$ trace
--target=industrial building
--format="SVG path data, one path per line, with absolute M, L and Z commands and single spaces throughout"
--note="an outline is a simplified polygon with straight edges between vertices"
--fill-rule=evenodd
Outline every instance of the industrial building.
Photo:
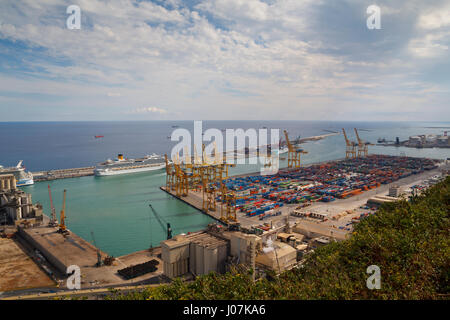
M 390 196 L 376 195 L 378 196 L 370 197 L 372 198 L 368 199 L 367 204 L 369 206 L 373 206 L 378 207 L 385 203 L 394 202 L 399 200 L 399 198 Z
M 205 232 L 198 232 L 188 235 L 179 235 L 171 239 L 161 242 L 162 254 L 162 258 L 164 265 L 164 273 L 167 277 L 172 278 L 181 276 L 189 272 L 194 275 L 200 275 L 207 274 L 213 271 L 221 273 L 225 272 L 225 262 L 227 258 L 229 249 L 229 243 L 222 239 L 213 236 Z
M 172 278 L 178 277 L 190 273 L 194 275 L 200 275 L 207 274 L 213 271 L 221 273 L 225 272 L 225 264 L 229 250 L 229 242 L 204 232 L 198 232 L 188 235 L 179 235 L 171 239 L 161 242 L 162 254 L 162 258 L 164 265 L 164 273 L 167 277 Z
M 21 190 L 16 188 L 16 180 L 13 174 L 9 174 L 5 175 L 0 175 L 0 220 L 2 224 L 13 224 L 18 225 L 23 224 L 28 226 L 31 225 L 38 225 L 42 223 L 43 217 L 43 210 L 40 204 L 33 205 L 31 195 Z
M 266 250 L 266 251 L 256 256 L 256 266 L 257 266 L 263 269 L 276 271 L 278 273 L 288 270 L 295 266 L 297 263 L 297 250 L 289 245 L 285 243 L 279 242 L 272 243 L 273 249 Z
M 396 185 L 395 185 L 391 187 L 390 186 L 388 196 L 398 198 L 400 196 L 401 192 L 400 186 Z
M 218 225 L 210 225 L 207 230 L 186 235 L 179 235 L 173 238 L 161 242 L 162 258 L 164 265 L 164 275 L 171 279 L 188 275 L 198 276 L 212 272 L 223 273 L 227 271 L 231 265 L 243 265 L 250 269 L 255 270 L 255 275 L 269 270 L 280 273 L 295 266 L 302 255 L 310 247 L 305 240 L 305 235 L 293 232 L 289 233 L 280 232 L 272 237 L 261 237 L 253 234 L 249 234 L 239 231 L 221 231 L 213 230 Z
M 450 137 L 448 136 L 446 130 L 443 135 L 436 135 L 432 134 L 424 135 L 426 134 L 420 135 L 410 136 L 408 140 L 403 142 L 403 145 L 410 147 L 422 148 L 431 147 L 450 147 Z

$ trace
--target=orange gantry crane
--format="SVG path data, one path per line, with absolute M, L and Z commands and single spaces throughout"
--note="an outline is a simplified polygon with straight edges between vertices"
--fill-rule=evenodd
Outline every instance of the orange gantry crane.
M 356 148 L 357 144 L 354 142 L 349 140 L 347 136 L 344 128 L 342 128 L 342 129 L 346 143 L 346 159 L 351 159 L 356 158 Z
M 236 212 L 237 214 L 236 201 L 236 195 L 234 191 L 228 190 L 222 180 L 220 184 L 221 192 L 221 215 L 220 220 L 228 224 L 233 224 L 237 223 L 237 217 Z
M 60 215 L 60 223 L 58 232 L 59 232 L 65 235 L 69 233 L 69 232 L 66 227 L 65 221 L 66 217 L 65 217 L 66 199 L 66 191 L 64 188 L 63 202 L 62 209 Z
M 286 130 L 284 130 L 284 134 L 286 139 L 286 141 L 288 148 L 288 168 L 299 168 L 301 164 L 301 154 L 307 154 L 308 152 L 300 148 L 296 148 L 289 140 L 288 134 Z
M 355 133 L 358 141 L 358 157 L 364 157 L 368 155 L 368 146 L 372 144 L 368 143 L 370 142 L 366 142 L 360 139 L 358 132 L 356 128 L 354 128 Z
M 166 167 L 165 165 L 166 173 L 166 191 L 170 191 L 175 189 L 175 181 L 176 171 L 174 167 L 174 164 L 168 160 L 167 154 L 165 154 L 165 159 Z
M 222 200 L 221 210 L 222 220 L 227 223 L 236 222 L 236 204 L 235 197 L 224 187 L 222 188 L 218 186 L 228 177 L 228 168 L 236 166 L 233 164 L 229 164 L 224 161 L 224 155 L 219 152 L 214 141 L 214 154 L 209 158 L 206 153 L 206 148 L 204 144 L 202 146 L 201 157 L 198 152 L 194 144 L 194 156 L 192 159 L 186 147 L 184 151 L 184 163 L 181 162 L 178 155 L 174 156 L 172 163 L 168 160 L 167 155 L 165 155 L 166 163 L 166 190 L 175 191 L 176 197 L 188 196 L 189 190 L 197 192 L 202 192 L 202 210 L 205 212 L 217 210 L 216 197 L 220 192 Z

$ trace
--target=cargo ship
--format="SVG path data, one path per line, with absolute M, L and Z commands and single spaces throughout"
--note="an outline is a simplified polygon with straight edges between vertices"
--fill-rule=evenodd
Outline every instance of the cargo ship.
M 95 176 L 108 176 L 122 174 L 137 173 L 157 170 L 165 168 L 165 160 L 162 156 L 154 154 L 152 155 L 147 155 L 146 157 L 137 159 L 127 159 L 123 157 L 123 154 L 118 154 L 118 157 L 114 160 L 109 159 L 106 161 L 97 165 L 94 171 Z
M 4 168 L 4 167 L 0 165 L 0 174 L 13 174 L 15 177 L 17 182 L 16 183 L 17 186 L 22 186 L 33 185 L 34 183 L 33 176 L 31 172 L 27 172 L 25 171 L 25 167 L 22 166 L 23 160 L 20 160 L 16 167 L 10 167 Z

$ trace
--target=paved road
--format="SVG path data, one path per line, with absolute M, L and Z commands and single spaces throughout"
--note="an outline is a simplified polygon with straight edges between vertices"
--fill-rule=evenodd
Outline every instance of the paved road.
M 108 293 L 112 290 L 124 291 L 128 291 L 142 289 L 158 286 L 162 284 L 149 284 L 145 285 L 128 286 L 114 287 L 109 287 L 88 289 L 74 290 L 62 290 L 57 292 L 45 293 L 38 293 L 26 294 L 10 296 L 4 298 L 0 298 L 0 300 L 40 300 L 51 299 L 61 297 L 68 297 L 85 296 L 101 294 Z

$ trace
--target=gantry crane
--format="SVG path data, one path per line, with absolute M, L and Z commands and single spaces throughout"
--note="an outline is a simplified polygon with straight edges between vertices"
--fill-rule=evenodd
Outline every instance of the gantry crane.
M 56 217 L 56 211 L 53 203 L 51 191 L 50 185 L 48 185 L 48 190 L 50 202 L 51 210 L 51 218 L 48 225 L 50 227 L 57 227 L 58 225 L 58 221 Z
M 216 211 L 216 195 L 219 190 L 217 183 L 228 177 L 228 168 L 236 165 L 233 164 L 221 163 L 220 155 L 217 149 L 216 143 L 214 141 L 214 156 L 210 159 L 207 157 L 203 143 L 200 157 L 197 151 L 196 145 L 194 145 L 194 155 L 193 160 L 188 152 L 187 147 L 184 151 L 184 165 L 179 160 L 179 156 L 175 154 L 172 165 L 174 170 L 166 169 L 167 178 L 166 182 L 167 188 L 172 187 L 171 190 L 175 190 L 176 196 L 180 197 L 188 195 L 189 190 L 199 191 L 200 187 L 202 189 L 203 207 L 203 211 Z M 167 155 L 166 157 L 166 167 L 168 166 Z
M 221 183 L 221 217 L 220 219 L 224 222 L 228 224 L 233 224 L 237 223 L 237 219 L 236 212 L 237 212 L 236 205 L 236 194 L 232 191 L 228 190 L 224 183 L 222 181 Z
M 368 155 L 368 146 L 372 144 L 368 143 L 370 142 L 366 142 L 360 139 L 358 132 L 356 128 L 354 128 L 355 133 L 358 141 L 358 157 L 364 157 Z
M 189 189 L 189 181 L 188 176 L 189 178 L 189 173 L 183 170 L 179 164 L 174 163 L 175 171 L 176 171 L 175 180 L 175 189 L 177 197 L 181 196 L 185 197 L 188 195 Z
M 289 139 L 288 134 L 286 130 L 284 130 L 284 133 L 286 141 L 288 148 L 288 168 L 299 168 L 301 164 L 301 154 L 307 154 L 308 152 L 300 148 L 295 147 L 291 142 Z
M 181 161 L 180 160 L 178 154 L 174 155 L 172 158 L 172 162 L 169 168 L 169 162 L 167 158 L 167 154 L 165 155 L 166 167 L 166 190 L 171 189 L 167 191 L 175 190 L 177 197 L 183 196 L 187 196 L 188 192 L 188 183 L 187 174 L 186 170 L 183 170 Z
M 66 189 L 64 189 L 63 202 L 62 209 L 60 215 L 60 221 L 59 228 L 58 232 L 59 232 L 65 235 L 69 233 L 69 232 L 66 227 L 65 220 L 66 216 L 65 218 L 66 199 Z
M 351 159 L 356 158 L 356 143 L 352 141 L 349 140 L 347 136 L 344 128 L 342 128 L 342 129 L 346 143 L 346 159 Z
M 202 206 L 203 212 L 214 211 L 216 210 L 216 188 L 214 184 L 209 182 L 206 177 L 205 177 L 203 181 L 203 192 L 202 199 L 203 199 Z
M 174 190 L 174 183 L 176 172 L 176 171 L 172 162 L 169 162 L 167 155 L 168 154 L 165 154 L 165 158 L 166 168 L 165 166 L 166 172 L 166 189 L 167 191 Z

